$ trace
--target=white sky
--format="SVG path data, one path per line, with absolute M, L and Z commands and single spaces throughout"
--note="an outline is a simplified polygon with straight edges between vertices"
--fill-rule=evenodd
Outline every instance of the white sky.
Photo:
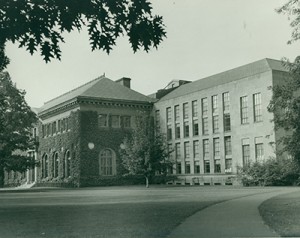
M 65 36 L 65 43 L 61 45 L 62 55 L 62 61 L 54 60 L 46 65 L 38 53 L 32 56 L 23 49 L 19 49 L 17 45 L 7 44 L 6 51 L 11 61 L 7 69 L 18 88 L 23 89 L 27 92 L 26 99 L 30 106 L 39 107 L 45 102 L 95 78 L 105 73 L 108 78 L 116 80 L 124 76 L 132 78 L 131 84 L 133 89 L 147 95 L 164 87 L 173 79 L 195 80 L 265 58 L 281 59 L 283 57 L 287 57 L 292 60 L 298 55 L 299 42 L 288 46 L 286 42 L 290 39 L 291 31 L 287 17 L 276 13 L 274 9 L 282 5 L 286 1 L 280 0 L 152 0 L 154 12 L 163 16 L 167 32 L 167 37 L 157 50 L 153 49 L 148 53 L 141 51 L 134 54 L 126 38 L 120 39 L 110 55 L 100 51 L 91 52 L 87 32 L 83 31 L 80 33 L 74 32 Z

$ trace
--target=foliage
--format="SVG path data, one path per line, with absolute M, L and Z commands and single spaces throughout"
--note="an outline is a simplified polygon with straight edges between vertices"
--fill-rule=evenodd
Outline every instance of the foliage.
M 278 186 L 300 184 L 300 167 L 294 160 L 286 158 L 279 158 L 277 159 L 273 158 L 268 159 L 262 162 L 256 162 L 243 167 L 238 168 L 238 177 L 241 181 L 244 186 Z
M 34 160 L 30 159 L 25 152 L 27 150 L 34 147 L 34 142 L 31 136 L 32 127 L 36 120 L 37 119 L 35 113 L 31 111 L 24 98 L 25 92 L 18 90 L 12 82 L 8 73 L 4 72 L 0 72 L 0 172 L 4 168 L 8 170 L 21 171 L 25 171 L 28 167 L 33 166 Z
M 130 137 L 126 137 L 123 142 L 123 149 L 121 149 L 121 153 L 122 163 L 125 168 L 128 172 L 128 174 L 137 175 L 143 175 L 146 179 L 146 185 L 148 188 L 148 182 L 151 177 L 158 173 L 166 175 L 167 169 L 172 163 L 172 162 L 168 160 L 169 152 L 165 141 L 163 135 L 154 132 L 153 124 L 151 118 L 147 116 L 143 116 L 136 119 L 136 127 L 133 131 Z
M 19 47 L 24 47 L 32 54 L 39 49 L 41 54 L 47 63 L 53 58 L 61 59 L 61 52 L 59 44 L 65 41 L 62 33 L 76 30 L 80 31 L 82 27 L 87 26 L 90 43 L 92 50 L 99 49 L 109 53 L 116 42 L 117 38 L 125 34 L 129 37 L 129 41 L 134 52 L 140 49 L 140 48 L 148 52 L 151 46 L 157 48 L 166 35 L 162 17 L 157 15 L 153 15 L 151 3 L 147 0 L 74 0 L 70 1 L 62 0 L 20 0 L 16 1 L 8 0 L 1 0 L 0 9 L 0 49 L 6 41 L 18 42 Z M 4 58 L 0 56 L 0 61 Z M 4 65 L 1 61 L 0 65 Z

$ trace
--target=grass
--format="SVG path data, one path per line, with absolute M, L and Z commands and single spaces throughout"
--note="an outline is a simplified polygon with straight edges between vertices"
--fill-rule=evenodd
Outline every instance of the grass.
M 300 237 L 300 192 L 293 192 L 295 193 L 290 193 L 278 196 L 270 199 L 262 203 L 259 208 L 260 213 L 267 225 L 268 225 L 273 229 L 279 234 L 284 237 Z

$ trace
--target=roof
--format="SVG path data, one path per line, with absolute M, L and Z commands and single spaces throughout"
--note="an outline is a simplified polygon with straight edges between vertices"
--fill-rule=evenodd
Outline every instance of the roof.
M 62 106 L 80 97 L 98 99 L 112 100 L 127 101 L 143 103 L 147 103 L 155 101 L 154 99 L 146 96 L 111 80 L 103 76 L 95 79 L 81 86 L 70 91 L 47 102 L 39 109 L 39 114 L 49 109 L 59 107 L 57 106 Z
M 185 95 L 202 90 L 231 82 L 247 77 L 268 71 L 274 70 L 279 71 L 289 71 L 282 65 L 281 61 L 266 58 L 249 64 L 232 69 L 218 74 L 201 79 L 195 81 L 187 84 L 182 85 L 159 100 L 162 101 L 167 100 Z

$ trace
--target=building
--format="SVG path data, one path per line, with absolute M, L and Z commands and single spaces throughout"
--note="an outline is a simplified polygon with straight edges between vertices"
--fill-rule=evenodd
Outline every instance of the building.
M 288 75 L 287 70 L 282 66 L 280 61 L 269 59 L 265 59 L 192 82 L 183 80 L 174 80 L 164 88 L 149 96 L 143 95 L 131 89 L 129 77 L 114 81 L 103 76 L 91 81 L 44 104 L 39 110 L 38 114 L 40 121 L 38 128 L 39 148 L 36 156 L 40 163 L 32 177 L 37 185 L 44 186 L 82 186 L 102 184 L 111 184 L 112 180 L 122 173 L 119 150 L 123 140 L 135 125 L 135 119 L 142 114 L 153 115 L 157 130 L 166 135 L 168 145 L 174 165 L 169 173 L 177 175 L 179 179 L 171 182 L 177 184 L 234 184 L 238 165 L 242 166 L 252 161 L 260 161 L 275 156 L 276 142 L 282 135 L 274 129 L 272 120 L 273 114 L 269 113 L 267 108 L 272 96 L 272 87 L 283 82 Z

